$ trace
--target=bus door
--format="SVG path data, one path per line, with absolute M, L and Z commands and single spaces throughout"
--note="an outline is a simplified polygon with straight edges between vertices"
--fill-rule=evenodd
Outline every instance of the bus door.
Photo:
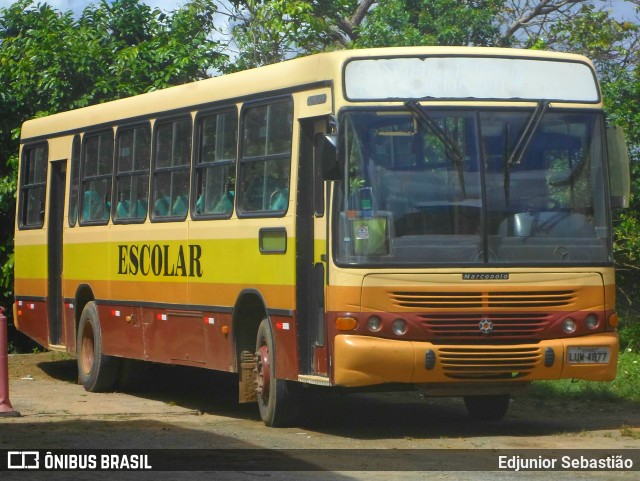
M 51 168 L 49 216 L 47 228 L 48 232 L 48 301 L 49 341 L 50 345 L 60 345 L 62 338 L 63 301 L 62 296 L 62 273 L 64 205 L 66 181 L 66 160 L 59 160 L 51 163 Z
M 324 299 L 324 286 L 326 251 L 326 242 L 319 242 L 326 234 L 325 203 L 324 183 L 319 175 L 319 166 L 316 166 L 314 151 L 314 135 L 324 135 L 325 120 L 321 121 L 310 119 L 301 121 L 301 140 L 298 171 L 298 184 L 296 216 L 296 289 L 297 322 L 300 360 L 300 374 L 310 374 L 326 375 L 328 371 L 325 344 Z

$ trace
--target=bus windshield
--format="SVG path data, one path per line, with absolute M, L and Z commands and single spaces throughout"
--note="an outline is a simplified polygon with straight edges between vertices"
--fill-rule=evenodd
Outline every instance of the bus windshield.
M 607 212 L 602 114 L 592 111 L 560 110 L 541 101 L 535 109 L 431 109 L 408 103 L 404 110 L 383 110 L 361 109 L 343 112 L 340 121 L 342 136 L 341 147 L 345 162 L 344 179 L 339 185 L 336 201 L 336 260 L 343 265 L 537 265 L 606 263 L 610 261 L 610 224 Z

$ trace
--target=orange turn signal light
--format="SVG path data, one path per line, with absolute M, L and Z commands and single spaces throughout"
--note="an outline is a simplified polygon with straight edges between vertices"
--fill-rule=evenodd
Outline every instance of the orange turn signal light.
M 338 317 L 335 321 L 336 328 L 341 331 L 350 331 L 356 329 L 357 325 L 357 320 L 352 317 Z
M 617 327 L 619 322 L 619 318 L 617 314 L 615 313 L 614 313 L 609 316 L 609 322 L 610 326 L 615 327 Z

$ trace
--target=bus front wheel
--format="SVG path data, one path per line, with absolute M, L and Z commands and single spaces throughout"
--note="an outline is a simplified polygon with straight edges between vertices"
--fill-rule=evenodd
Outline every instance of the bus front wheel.
M 78 374 L 79 381 L 88 392 L 101 392 L 113 390 L 118 379 L 120 359 L 103 354 L 102 338 L 98 313 L 95 302 L 91 301 L 83 309 L 78 327 L 76 348 L 77 352 Z
M 499 395 L 488 395 L 466 396 L 464 398 L 464 402 L 468 412 L 472 419 L 484 421 L 496 421 L 502 419 L 505 415 L 508 409 L 510 401 L 510 394 L 501 394 Z
M 261 417 L 265 425 L 272 427 L 283 427 L 292 425 L 296 421 L 298 413 L 300 400 L 300 391 L 298 383 L 275 378 L 275 344 L 272 330 L 268 319 L 264 319 L 259 326 L 256 343 L 256 388 L 258 405 Z

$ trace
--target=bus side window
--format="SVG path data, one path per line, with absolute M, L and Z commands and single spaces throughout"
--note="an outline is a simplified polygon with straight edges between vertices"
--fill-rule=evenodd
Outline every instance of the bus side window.
M 237 154 L 237 137 L 238 121 L 236 107 L 202 115 L 197 118 L 197 151 L 194 161 L 194 178 L 192 184 L 194 188 L 194 210 L 192 214 L 194 218 L 211 216 L 228 217 L 233 211 L 235 187 L 235 166 Z
M 284 214 L 289 206 L 289 180 L 291 164 L 291 154 L 293 119 L 293 104 L 290 98 L 271 103 L 247 107 L 244 112 L 243 133 L 243 149 L 239 172 L 242 183 L 242 189 L 239 195 L 240 211 L 247 214 L 259 213 Z
M 152 193 L 154 201 L 154 219 L 180 220 L 185 218 L 188 210 L 189 175 L 191 148 L 191 117 L 181 117 L 176 119 L 157 122 L 154 131 L 154 143 L 155 147 L 153 180 L 152 185 Z
M 70 189 L 69 200 L 68 223 L 71 228 L 76 225 L 78 217 L 79 189 L 79 181 L 80 159 L 81 145 L 80 136 L 76 135 L 73 140 L 71 162 L 71 170 Z
M 79 210 L 82 214 L 81 223 L 106 224 L 109 218 L 111 199 L 114 141 L 113 130 L 109 129 L 98 133 L 85 135 L 84 140 L 81 159 L 82 165 L 82 189 L 83 195 L 80 200 L 82 204 Z
M 30 147 L 25 147 L 22 159 L 22 173 L 21 175 L 19 225 L 20 228 L 41 228 L 44 224 L 44 212 L 46 185 L 48 162 L 48 145 L 45 143 Z
M 149 123 L 118 129 L 116 143 L 116 167 L 115 198 L 118 199 L 114 215 L 114 221 L 142 222 L 146 219 L 151 145 L 151 131 Z

